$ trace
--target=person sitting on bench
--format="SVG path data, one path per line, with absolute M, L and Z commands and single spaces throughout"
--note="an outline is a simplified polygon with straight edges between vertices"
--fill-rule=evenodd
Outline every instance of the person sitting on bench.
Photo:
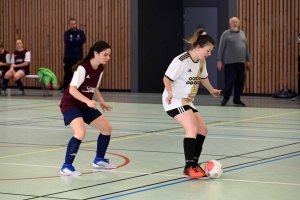
M 2 41 L 0 39 L 0 78 L 3 78 L 5 74 L 9 69 L 10 61 L 10 56 L 9 52 L 4 49 L 4 45 Z
M 21 39 L 17 39 L 19 40 L 16 40 L 16 46 L 17 50 L 12 54 L 11 60 L 11 64 L 10 68 L 5 74 L 3 79 L 1 95 L 6 95 L 5 92 L 6 89 L 10 78 L 13 78 L 17 85 L 19 89 L 18 95 L 23 97 L 24 93 L 24 88 L 21 79 L 22 78 L 29 74 L 30 58 L 30 51 L 23 48 L 23 43 Z

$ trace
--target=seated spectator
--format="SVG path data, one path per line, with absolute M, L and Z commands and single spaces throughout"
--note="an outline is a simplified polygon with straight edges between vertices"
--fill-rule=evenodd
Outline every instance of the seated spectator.
M 18 95 L 23 97 L 24 93 L 24 88 L 21 79 L 25 76 L 29 74 L 30 58 L 30 51 L 23 48 L 23 44 L 22 40 L 18 39 L 17 41 L 16 39 L 16 46 L 17 50 L 12 54 L 11 60 L 11 64 L 10 68 L 5 74 L 3 79 L 1 95 L 6 95 L 5 92 L 6 89 L 10 78 L 13 78 L 17 85 L 19 89 Z
M 3 78 L 5 74 L 9 69 L 10 61 L 10 56 L 9 52 L 4 49 L 4 45 L 2 41 L 0 39 L 0 78 Z

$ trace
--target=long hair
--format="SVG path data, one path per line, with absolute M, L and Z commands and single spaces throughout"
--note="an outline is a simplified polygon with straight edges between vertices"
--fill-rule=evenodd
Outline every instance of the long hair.
M 72 71 L 75 72 L 77 69 L 79 65 L 92 59 L 93 57 L 94 59 L 94 52 L 100 53 L 101 52 L 107 49 L 111 49 L 110 45 L 104 41 L 97 41 L 89 50 L 89 51 L 86 57 L 85 57 L 79 61 L 72 67 Z
M 4 47 L 4 44 L 2 40 L 0 38 L 0 47 L 4 48 L 2 47 Z
M 201 28 L 197 30 L 192 37 L 188 39 L 185 39 L 183 40 L 191 45 L 191 49 L 193 49 L 198 45 L 203 48 L 205 46 L 209 44 L 210 44 L 214 45 L 215 43 L 213 38 L 205 32 L 203 28 Z

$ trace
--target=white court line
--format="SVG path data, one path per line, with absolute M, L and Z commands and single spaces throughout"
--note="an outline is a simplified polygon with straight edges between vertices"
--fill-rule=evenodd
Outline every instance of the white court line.
M 236 130 L 244 130 L 253 131 L 257 131 L 264 132 L 262 131 L 268 132 L 272 131 L 273 132 L 294 132 L 298 133 L 299 131 L 300 130 L 296 131 L 298 130 L 292 131 L 287 131 L 275 129 L 251 129 L 235 128 L 222 128 L 214 126 L 215 127 L 209 127 L 209 129 L 221 129 Z
M 298 139 L 291 138 L 290 140 L 284 140 L 264 139 L 249 138 L 245 137 L 241 138 L 228 137 L 224 137 L 210 136 L 208 134 L 207 138 L 216 138 L 225 139 L 240 140 L 251 140 L 266 141 L 278 141 L 287 142 L 296 141 L 300 141 L 300 139 L 296 140 Z M 165 134 L 161 135 L 155 135 L 158 136 L 163 136 L 178 137 L 183 137 L 184 135 L 185 134 L 180 135 L 168 134 Z
M 173 177 L 186 177 L 181 175 L 161 174 L 157 173 L 158 174 L 144 173 L 136 172 L 124 171 L 120 171 L 116 169 L 107 170 L 103 169 L 91 168 L 93 169 L 81 168 L 77 168 L 76 166 L 76 169 L 81 170 L 87 171 L 102 172 L 119 173 L 133 174 L 142 175 L 160 176 Z M 62 167 L 55 166 L 37 165 L 22 164 L 12 163 L 0 163 L 0 165 L 5 165 L 22 166 L 31 167 L 35 167 L 52 168 L 59 169 Z
M 268 184 L 283 185 L 298 186 L 300 186 L 300 184 L 295 183 L 291 183 L 277 182 L 273 182 L 257 181 L 246 180 L 230 179 L 222 179 L 222 178 L 219 180 L 226 181 L 231 181 L 238 182 L 253 183 Z

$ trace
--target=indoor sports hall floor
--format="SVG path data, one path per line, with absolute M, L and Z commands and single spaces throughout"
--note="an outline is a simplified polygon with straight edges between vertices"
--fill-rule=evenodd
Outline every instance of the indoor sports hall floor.
M 203 166 L 206 161 L 215 159 L 223 163 L 224 173 L 220 179 L 204 179 L 192 180 L 182 175 L 184 162 L 183 143 L 184 132 L 176 122 L 164 113 L 161 103 L 161 94 L 149 94 L 106 92 L 102 92 L 105 99 L 113 107 L 113 111 L 104 113 L 114 127 L 111 142 L 106 157 L 110 158 L 111 163 L 115 164 L 119 167 L 114 170 L 95 170 L 92 166 L 98 133 L 95 129 L 88 127 L 86 136 L 77 155 L 74 166 L 84 174 L 79 177 L 64 177 L 59 174 L 60 168 L 64 160 L 66 144 L 72 136 L 71 128 L 63 126 L 62 116 L 58 106 L 61 96 L 60 91 L 52 91 L 54 97 L 41 97 L 42 91 L 26 90 L 27 97 L 18 97 L 14 95 L 17 91 L 12 89 L 12 97 L 0 97 L 0 200 L 23 200 L 27 199 L 46 200 L 57 199 L 76 200 L 83 199 L 154 200 L 200 199 L 211 200 L 296 200 L 300 198 L 300 102 L 293 102 L 289 99 L 274 99 L 270 97 L 242 97 L 248 107 L 240 107 L 232 106 L 231 100 L 225 108 L 218 105 L 222 98 L 215 99 L 211 96 L 198 94 L 195 104 L 208 125 L 209 133 L 204 146 L 203 154 L 200 160 Z

